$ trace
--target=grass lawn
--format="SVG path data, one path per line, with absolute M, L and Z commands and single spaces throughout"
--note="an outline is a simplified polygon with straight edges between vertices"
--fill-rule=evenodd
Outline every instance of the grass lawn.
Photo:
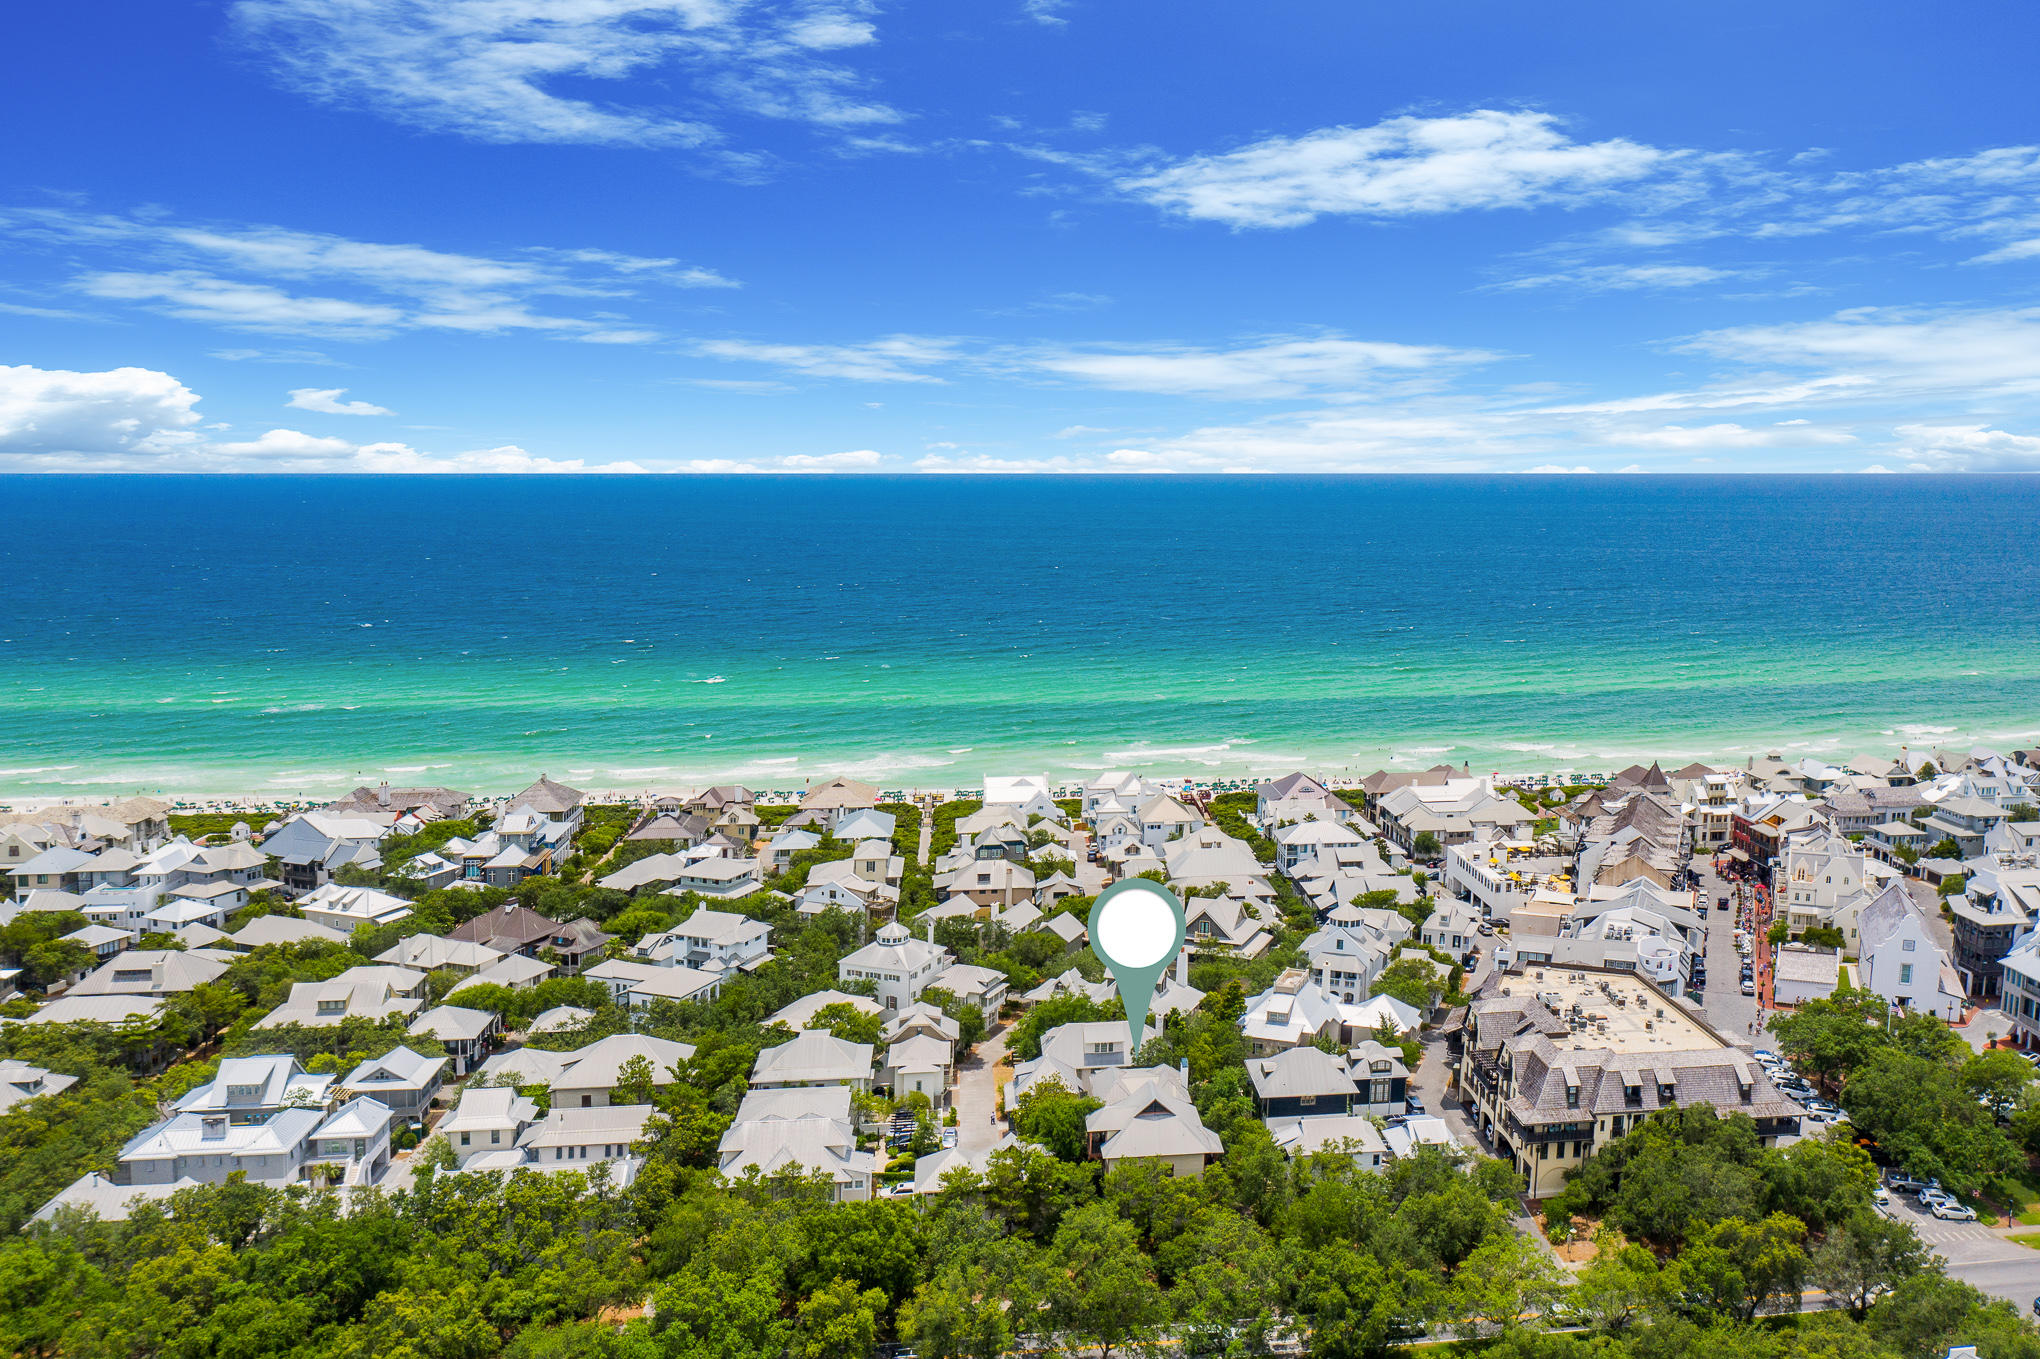
M 2032 1249 L 2040 1250 L 2040 1233 L 2022 1233 L 2010 1235 L 2008 1239 Z

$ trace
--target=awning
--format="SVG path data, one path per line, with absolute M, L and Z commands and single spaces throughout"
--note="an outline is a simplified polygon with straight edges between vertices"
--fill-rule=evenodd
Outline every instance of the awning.
M 1739 862 L 1748 862 L 1749 858 L 1748 854 L 1739 848 L 1732 847 L 1726 851 L 1726 857 Z

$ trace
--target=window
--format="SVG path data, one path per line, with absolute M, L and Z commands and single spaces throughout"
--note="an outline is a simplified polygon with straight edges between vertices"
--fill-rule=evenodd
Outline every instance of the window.
M 1576 1084 L 1567 1084 L 1566 1089 L 1566 1108 L 1575 1109 L 1579 1108 L 1580 1090 Z
M 491 1145 L 500 1145 L 500 1130 L 491 1130 L 490 1135 L 490 1139 Z
M 1912 952 L 1916 951 L 1916 941 L 1910 939 L 1902 941 L 1902 951 L 1907 952 Z
M 470 1132 L 464 1131 L 460 1134 L 461 1145 L 464 1147 L 470 1145 L 471 1137 Z
M 1538 1148 L 1538 1159 L 1542 1161 L 1549 1158 L 1550 1144 L 1544 1143 L 1539 1143 Z
M 581 1095 L 581 1107 L 592 1107 L 592 1095 L 586 1094 Z
M 1899 985 L 1909 985 L 1912 980 L 1913 964 L 1907 963 L 1900 966 Z

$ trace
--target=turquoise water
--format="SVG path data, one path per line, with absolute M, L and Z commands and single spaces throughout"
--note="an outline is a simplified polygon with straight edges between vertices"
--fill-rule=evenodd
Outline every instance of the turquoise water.
M 1106 767 L 1229 778 L 1305 766 L 1334 773 L 1449 761 L 1511 772 L 1616 768 L 1634 757 L 1737 759 L 1772 748 L 1833 755 L 1948 742 L 2014 743 L 2040 733 L 2040 481 L 2007 477 L 500 478 L 0 477 L 9 512 L 0 555 L 0 796 L 126 793 L 320 795 L 378 777 L 507 791 L 541 770 L 597 790 L 736 779 L 773 789 L 840 772 L 896 787 L 970 787 L 987 772 L 1041 771 L 1072 778 Z

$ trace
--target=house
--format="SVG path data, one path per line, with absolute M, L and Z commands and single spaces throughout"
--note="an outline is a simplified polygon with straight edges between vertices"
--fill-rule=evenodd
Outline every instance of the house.
M 674 1070 L 694 1055 L 693 1045 L 637 1034 L 612 1034 L 576 1050 L 556 1051 L 526 1047 L 493 1055 L 481 1066 L 482 1075 L 501 1083 L 507 1078 L 518 1087 L 543 1086 L 549 1090 L 552 1108 L 590 1108 L 608 1106 L 629 1062 L 641 1059 L 649 1065 L 652 1086 L 671 1086 L 679 1080 Z
M 131 1185 L 169 1185 L 181 1179 L 216 1185 L 237 1174 L 256 1183 L 283 1184 L 297 1181 L 310 1150 L 311 1138 L 328 1116 L 323 1108 L 285 1108 L 265 1120 L 233 1122 L 226 1113 L 178 1113 L 145 1129 L 124 1145 L 118 1155 L 119 1177 Z
M 584 818 L 584 793 L 558 783 L 542 773 L 533 784 L 511 799 L 498 819 L 498 826 L 523 814 L 539 819 L 554 830 L 538 837 L 539 842 L 552 846 L 566 846 L 578 834 Z
M 821 1009 L 838 1004 L 848 1005 L 864 1014 L 873 1015 L 884 1013 L 881 1006 L 869 997 L 833 990 L 824 990 L 801 998 L 780 1009 L 764 1021 L 766 1026 L 779 1026 L 797 1031 L 807 1027 Z
M 314 1131 L 301 1173 L 307 1182 L 348 1187 L 374 1185 L 387 1173 L 392 1160 L 390 1134 L 393 1112 L 375 1099 L 362 1095 L 341 1106 Z
M 381 866 L 379 845 L 389 834 L 399 811 L 340 813 L 328 810 L 293 814 L 263 840 L 262 853 L 276 861 L 283 888 L 294 895 L 310 892 L 329 884 L 340 867 L 350 864 L 369 871 Z
M 94 970 L 69 990 L 63 1000 L 95 996 L 162 997 L 189 992 L 202 984 L 214 981 L 224 972 L 231 955 L 208 950 L 135 950 L 126 951 Z
M 750 895 L 761 888 L 760 860 L 752 858 L 719 856 L 696 859 L 679 867 L 665 891 L 669 896 L 688 892 L 717 899 L 734 899 Z
M 455 1076 L 463 1077 L 483 1060 L 493 1039 L 501 1032 L 501 1018 L 492 1012 L 442 1004 L 416 1016 L 407 1028 L 408 1036 L 437 1039 L 451 1057 Z
M 136 941 L 135 936 L 129 931 L 102 925 L 89 924 L 60 937 L 63 941 L 76 944 L 92 953 L 95 966 L 105 963 L 126 950 Z M 89 967 L 75 975 L 79 980 L 90 971 Z
M 192 1088 L 171 1105 L 174 1113 L 225 1113 L 233 1123 L 261 1122 L 288 1108 L 308 1108 L 324 1111 L 332 1107 L 334 1076 L 307 1072 L 293 1054 L 282 1053 L 222 1058 L 213 1080 Z
M 715 785 L 695 795 L 683 804 L 685 809 L 711 814 L 719 814 L 733 808 L 748 808 L 755 803 L 756 795 L 752 790 L 739 785 Z
M 292 983 L 287 1000 L 255 1024 L 256 1030 L 286 1026 L 331 1027 L 351 1018 L 379 1022 L 391 1016 L 412 1016 L 422 1009 L 426 975 L 401 968 L 377 965 L 352 968 L 327 981 Z
M 1460 1147 L 1449 1126 L 1443 1119 L 1433 1116 L 1421 1116 L 1407 1119 L 1399 1124 L 1388 1126 L 1382 1135 L 1391 1159 L 1396 1160 L 1406 1159 L 1416 1155 L 1426 1146 L 1438 1146 L 1457 1152 Z
M 550 964 L 519 955 L 511 955 L 502 958 L 454 985 L 446 994 L 448 999 L 466 990 L 480 986 L 500 986 L 513 990 L 530 990 L 555 974 L 555 970 Z
M 497 949 L 471 941 L 451 939 L 429 934 L 418 934 L 406 937 L 376 957 L 374 961 L 424 972 L 446 971 L 459 975 L 467 975 L 492 965 L 508 956 Z
M 991 858 L 973 861 L 948 873 L 936 885 L 951 898 L 964 897 L 981 909 L 1003 908 L 1032 900 L 1035 889 L 1035 875 L 1026 865 L 1001 858 Z
M 819 1028 L 800 1031 L 790 1042 L 762 1050 L 757 1057 L 749 1084 L 755 1089 L 842 1085 L 859 1092 L 871 1088 L 874 1046 L 849 1042 Z
M 1547 1198 L 1563 1187 L 1568 1171 L 1660 1110 L 1706 1104 L 1719 1115 L 1747 1114 L 1763 1146 L 1798 1132 L 1801 1109 L 1776 1088 L 1749 1052 L 1712 1029 L 1703 1018 L 1633 973 L 1580 967 L 1536 968 L 1491 974 L 1468 1006 L 1453 1012 L 1442 1027 L 1455 1080 L 1472 1119 L 1499 1156 L 1525 1177 L 1531 1199 Z
M 464 1089 L 454 1110 L 439 1123 L 435 1132 L 449 1141 L 463 1169 L 476 1157 L 489 1152 L 515 1148 L 520 1137 L 538 1118 L 536 1102 L 507 1087 L 470 1087 Z
M 250 892 L 245 884 L 233 881 L 190 882 L 170 890 L 142 915 L 143 928 L 154 931 L 169 932 L 192 925 L 202 925 L 217 929 L 222 928 L 228 916 L 248 903 Z
M 937 974 L 954 962 L 949 951 L 930 942 L 913 939 L 905 926 L 895 921 L 880 928 L 873 942 L 839 960 L 839 981 L 869 981 L 875 984 L 878 1001 L 888 1010 L 896 1010 L 912 1003 Z
M 1161 794 L 1148 799 L 1136 808 L 1134 816 L 1139 826 L 1141 841 L 1158 852 L 1169 843 L 1189 835 L 1202 824 L 1201 818 L 1172 796 Z
M 870 838 L 855 843 L 850 861 L 854 873 L 865 880 L 898 887 L 903 879 L 905 860 L 903 856 L 893 853 L 890 839 Z
M 1838 950 L 1814 948 L 1801 945 L 1788 945 L 1775 951 L 1773 965 L 1773 997 L 1779 1007 L 1795 1006 L 1831 996 L 1838 985 L 1841 956 Z
M 411 915 L 410 903 L 399 897 L 366 887 L 327 883 L 299 898 L 295 904 L 303 918 L 349 935 L 361 925 L 386 926 Z
M 0 1058 L 0 1116 L 27 1100 L 60 1093 L 77 1083 L 77 1077 L 50 1071 L 23 1060 L 11 1058 Z
M 1187 940 L 1198 950 L 1228 953 L 1248 958 L 1259 957 L 1272 944 L 1272 936 L 1262 926 L 1256 908 L 1240 897 L 1226 895 L 1215 897 L 1192 897 L 1184 901 Z
M 1224 1152 L 1219 1137 L 1204 1126 L 1179 1074 L 1165 1069 L 1119 1087 L 1105 1106 L 1086 1115 L 1086 1136 L 1089 1149 L 1109 1170 L 1126 1161 L 1155 1161 L 1166 1167 L 1173 1176 L 1197 1176 Z
M 1126 1020 L 1108 1020 L 1064 1024 L 1043 1034 L 1040 1057 L 1015 1064 L 1008 1092 L 1009 1107 L 1037 1081 L 1055 1081 L 1074 1093 L 1099 1094 L 1098 1083 L 1108 1081 L 1115 1072 L 1130 1068 L 1134 1053 L 1128 1050 L 1131 1036 Z M 1143 1045 L 1158 1035 L 1159 1031 L 1152 1023 L 1143 1030 Z
M 761 860 L 768 872 L 774 875 L 785 873 L 792 868 L 795 855 L 819 848 L 823 837 L 814 830 L 803 828 L 778 830 L 766 844 Z
M 1126 811 L 1160 794 L 1164 790 L 1142 776 L 1125 771 L 1108 771 L 1098 775 L 1082 787 L 1082 806 L 1084 818 L 1096 827 L 1099 816 L 1110 808 Z
M 1893 885 L 1864 908 L 1860 916 L 1859 984 L 1902 1008 L 1926 1011 L 1952 1023 L 1961 1023 L 1966 1013 L 1966 992 L 1943 950 L 1935 943 L 1916 905 L 1904 887 Z
M 1362 1001 L 1371 993 L 1373 983 L 1389 962 L 1391 950 L 1400 940 L 1389 937 L 1369 921 L 1360 907 L 1341 906 L 1328 913 L 1323 924 L 1301 943 L 1310 980 L 1331 997 L 1351 1003 Z
M 1254 1087 L 1258 1110 L 1264 1121 L 1352 1114 L 1382 1118 L 1404 1113 L 1410 1075 L 1398 1050 L 1374 1041 L 1364 1041 L 1339 1056 L 1308 1045 L 1250 1059 L 1247 1072 Z
M 687 1001 L 715 999 L 720 993 L 725 974 L 719 969 L 699 970 L 677 964 L 664 965 L 620 959 L 608 959 L 589 968 L 581 975 L 609 987 L 614 1002 L 638 1009 L 657 1000 Z
M 1422 943 L 1444 951 L 1455 958 L 1461 958 L 1476 946 L 1481 919 L 1477 912 L 1465 903 L 1449 899 L 1438 903 L 1420 928 L 1418 937 Z
M 861 844 L 868 841 L 892 842 L 897 822 L 893 814 L 872 809 L 852 811 L 836 823 L 833 832 L 838 840 Z
M 501 953 L 535 957 L 548 948 L 560 957 L 562 965 L 571 970 L 579 967 L 584 959 L 600 954 L 612 938 L 583 917 L 560 923 L 513 901 L 506 902 L 456 926 L 447 937 L 455 941 L 481 943 Z
M 163 997 L 144 994 L 116 994 L 81 996 L 74 992 L 45 1003 L 26 1022 L 32 1024 L 65 1024 L 90 1022 L 119 1027 L 138 1027 L 153 1023 L 165 1007 Z
M 1819 828 L 1790 838 L 1782 849 L 1774 874 L 1774 901 L 1784 910 L 1791 933 L 1799 934 L 1810 928 L 1835 925 L 1837 914 L 1847 906 L 1864 904 L 1874 891 L 1866 852 L 1840 834 Z M 1853 949 L 1858 941 L 1852 934 L 1845 941 Z
M 1241 1022 L 1251 1056 L 1258 1057 L 1326 1038 L 1346 1046 L 1385 1027 L 1401 1033 L 1418 1028 L 1420 1014 L 1404 1002 L 1385 995 L 1358 1002 L 1338 1001 L 1310 979 L 1305 969 L 1289 969 L 1280 974 L 1272 987 L 1252 1000 Z
M 936 975 L 929 984 L 931 988 L 946 991 L 959 1001 L 976 1007 L 988 1022 L 996 1021 L 1007 999 L 1009 983 L 1004 973 L 991 969 L 972 965 L 952 964 Z
M 1264 829 L 1314 817 L 1323 820 L 1346 820 L 1352 812 L 1350 805 L 1338 798 L 1317 779 L 1300 771 L 1258 784 L 1255 789 L 1256 803 L 1256 820 Z
M 713 832 L 713 825 L 707 817 L 695 812 L 674 811 L 655 814 L 643 820 L 624 838 L 629 841 L 650 841 L 671 842 L 684 849 L 696 846 L 708 839 Z
M 428 1057 L 400 1045 L 381 1056 L 361 1062 L 341 1080 L 339 1087 L 342 1097 L 368 1096 L 387 1107 L 393 1117 L 415 1123 L 422 1121 L 441 1087 L 445 1070 L 452 1059 L 445 1057 Z
M 1271 833 L 1277 847 L 1277 865 L 1283 872 L 1292 874 L 1303 863 L 1320 857 L 1335 858 L 1339 849 L 1358 849 L 1369 842 L 1350 826 L 1338 820 L 1312 818 L 1280 825 Z
M 1330 1153 L 1349 1154 L 1359 1169 L 1379 1172 L 1388 1158 L 1388 1144 L 1372 1119 L 1361 1115 L 1322 1115 L 1314 1117 L 1271 1119 L 1264 1121 L 1278 1148 L 1293 1157 Z
M 376 787 L 360 786 L 325 807 L 324 811 L 344 816 L 354 814 L 401 816 L 410 815 L 427 822 L 465 817 L 471 809 L 473 800 L 465 793 L 442 787 L 392 787 L 386 780 Z
M 614 1188 L 628 1187 L 642 1161 L 632 1149 L 645 1141 L 645 1128 L 655 1111 L 650 1105 L 607 1105 L 589 1107 L 554 1107 L 543 1119 L 533 1123 L 518 1138 L 514 1159 L 496 1154 L 477 1159 L 476 1168 L 553 1172 L 565 1170 L 586 1173 L 605 1165 Z
M 348 934 L 313 920 L 273 914 L 260 916 L 225 938 L 226 946 L 238 952 L 249 952 L 261 947 L 272 946 L 290 947 L 309 942 L 345 946 L 349 941 Z
M 878 790 L 872 786 L 855 780 L 838 777 L 809 789 L 803 797 L 800 806 L 803 811 L 816 813 L 831 830 L 852 813 L 874 809 L 879 802 Z
M 1023 824 L 1028 817 L 1062 820 L 1063 812 L 1053 799 L 1052 787 L 1047 776 L 1043 775 L 986 776 L 983 782 L 983 806 L 988 809 L 995 808 L 1010 809 L 1020 817 Z
M 769 958 L 770 926 L 762 921 L 736 913 L 699 908 L 676 928 L 643 938 L 632 952 L 638 958 L 666 965 L 680 965 L 706 971 L 711 963 L 721 970 L 751 970 Z
M 883 1075 L 896 1100 L 905 1099 L 910 1092 L 923 1093 L 937 1111 L 946 1108 L 949 1090 L 954 1083 L 954 1047 L 949 1040 L 918 1031 L 891 1043 L 886 1052 Z
M 737 1115 L 718 1146 L 718 1169 L 725 1178 L 738 1181 L 754 1173 L 762 1177 L 788 1173 L 820 1174 L 830 1182 L 833 1201 L 860 1201 L 872 1198 L 884 1153 L 858 1150 L 848 1086 L 816 1089 L 781 1088 L 752 1090 L 741 1102 Z

